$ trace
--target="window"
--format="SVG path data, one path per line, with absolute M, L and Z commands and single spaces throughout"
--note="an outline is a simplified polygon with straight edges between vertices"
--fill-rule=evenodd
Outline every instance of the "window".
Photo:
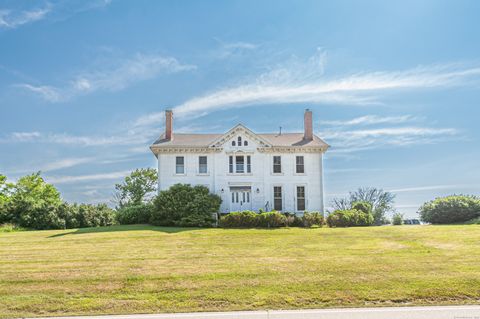
M 274 192 L 273 190 L 274 196 L 274 210 L 278 211 L 282 211 L 282 187 L 280 186 L 274 186 Z
M 176 174 L 184 174 L 185 172 L 184 158 L 183 156 L 179 156 L 177 157 L 176 158 Z
M 232 146 L 236 146 L 236 142 L 233 140 L 231 144 Z
M 238 136 L 238 146 L 242 146 L 242 140 L 241 136 Z
M 236 156 L 236 173 L 244 173 L 244 156 Z
M 247 156 L 247 173 L 251 173 L 251 156 Z
M 280 173 L 282 172 L 281 167 L 281 156 L 273 156 L 273 173 Z
M 199 156 L 199 173 L 202 174 L 207 174 L 207 156 Z
M 297 211 L 304 211 L 305 209 L 305 186 L 297 186 Z
M 229 173 L 233 173 L 233 156 L 229 156 Z
M 297 174 L 301 174 L 305 173 L 304 166 L 304 156 L 296 156 L 296 172 Z
M 248 146 L 248 141 L 246 139 L 244 142 L 244 146 Z

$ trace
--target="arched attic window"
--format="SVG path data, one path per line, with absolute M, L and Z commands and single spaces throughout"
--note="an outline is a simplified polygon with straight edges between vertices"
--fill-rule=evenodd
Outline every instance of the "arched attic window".
M 244 146 L 248 146 L 248 141 L 246 140 L 244 140 Z
M 236 143 L 234 139 L 231 144 L 232 146 L 236 146 Z
M 241 136 L 238 136 L 238 146 L 242 146 L 242 140 Z

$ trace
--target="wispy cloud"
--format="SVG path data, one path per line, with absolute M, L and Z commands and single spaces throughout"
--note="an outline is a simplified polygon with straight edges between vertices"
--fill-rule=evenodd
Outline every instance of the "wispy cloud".
M 474 185 L 468 185 L 464 184 L 462 185 L 458 184 L 454 184 L 452 185 L 435 185 L 416 187 L 412 187 L 393 189 L 388 190 L 388 191 L 397 193 L 408 192 L 428 191 L 431 190 L 456 190 L 464 188 L 472 187 Z
M 100 136 L 92 136 L 72 135 L 64 133 L 60 134 L 52 133 L 30 132 L 14 132 L 0 139 L 0 143 L 15 143 L 19 142 L 30 143 L 34 142 L 37 143 L 46 143 L 76 146 L 103 146 L 126 145 L 137 145 L 143 143 L 150 142 L 153 137 L 158 132 L 124 132 L 118 135 Z
M 291 103 L 304 103 L 353 105 L 382 104 L 381 97 L 388 92 L 394 92 L 402 90 L 420 90 L 469 85 L 480 81 L 480 65 L 452 64 L 421 66 L 410 69 L 399 71 L 362 72 L 339 77 L 332 77 L 324 74 L 327 59 L 325 51 L 319 50 L 318 54 L 305 61 L 296 60 L 273 68 L 269 71 L 253 78 L 240 81 L 236 84 L 223 87 L 208 93 L 193 97 L 173 108 L 177 117 L 199 117 L 218 110 L 223 110 L 227 108 L 244 107 L 255 105 L 265 105 Z M 153 113 L 138 119 L 143 123 L 158 123 L 161 118 L 161 114 Z M 379 120 L 374 118 L 363 118 L 363 122 Z M 389 119 L 390 122 L 402 119 Z
M 334 147 L 331 152 L 338 153 L 352 152 L 388 146 L 401 146 L 437 143 L 455 137 L 459 134 L 458 130 L 451 128 L 408 127 L 390 127 L 388 128 L 364 129 L 341 131 L 343 130 L 331 131 L 324 131 L 321 135 Z
M 219 48 L 214 51 L 215 58 L 220 59 L 226 59 L 235 56 L 243 55 L 245 53 L 257 49 L 259 45 L 247 42 L 240 41 L 234 42 L 225 43 L 218 39 L 216 39 L 220 44 Z
M 358 117 L 353 119 L 341 121 L 321 121 L 320 123 L 321 125 L 336 126 L 353 126 L 362 125 L 385 124 L 398 124 L 407 122 L 416 119 L 412 115 L 392 116 L 365 115 L 367 116 Z
M 118 171 L 116 172 L 96 174 L 85 175 L 69 176 L 47 176 L 46 179 L 49 183 L 58 184 L 62 184 L 80 182 L 92 181 L 105 180 L 114 180 L 123 178 L 132 172 L 129 171 Z
M 101 66 L 92 71 L 86 71 L 76 75 L 66 86 L 35 85 L 28 83 L 18 84 L 17 86 L 28 90 L 39 95 L 46 100 L 52 102 L 58 102 L 67 100 L 79 95 L 82 95 L 99 91 L 116 91 L 124 89 L 137 82 L 153 79 L 161 74 L 167 74 L 180 72 L 195 69 L 195 65 L 182 64 L 172 57 L 166 57 L 159 55 L 138 53 L 132 58 L 113 62 L 109 67 Z
M 0 28 L 14 29 L 23 25 L 27 24 L 44 19 L 51 11 L 52 7 L 49 3 L 44 8 L 38 8 L 30 10 L 17 12 L 7 9 L 0 9 Z

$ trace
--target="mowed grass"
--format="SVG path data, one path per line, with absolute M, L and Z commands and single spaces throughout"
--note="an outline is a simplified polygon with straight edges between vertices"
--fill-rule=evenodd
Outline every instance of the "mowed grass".
M 250 229 L 182 229 L 137 225 L 61 231 L 31 231 L 11 233 L 0 233 L 0 317 L 9 317 L 87 314 L 105 314 L 268 309 L 439 304 L 480 304 L 480 225 L 454 226 L 399 226 L 335 229 L 308 229 L 290 228 L 270 230 Z

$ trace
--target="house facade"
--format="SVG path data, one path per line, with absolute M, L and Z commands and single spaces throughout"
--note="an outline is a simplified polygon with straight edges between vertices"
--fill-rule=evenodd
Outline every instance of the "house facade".
M 330 146 L 313 133 L 312 112 L 307 109 L 304 115 L 304 133 L 257 134 L 240 123 L 224 134 L 191 134 L 173 133 L 173 113 L 170 109 L 165 112 L 166 117 L 165 132 L 150 148 L 158 160 L 158 191 L 165 190 L 177 183 L 185 183 L 193 185 L 203 185 L 209 188 L 210 192 L 219 195 L 222 199 L 221 212 L 226 213 L 231 211 L 256 210 L 263 209 L 267 211 L 274 209 L 278 211 L 301 213 L 305 211 L 324 211 L 323 155 Z

